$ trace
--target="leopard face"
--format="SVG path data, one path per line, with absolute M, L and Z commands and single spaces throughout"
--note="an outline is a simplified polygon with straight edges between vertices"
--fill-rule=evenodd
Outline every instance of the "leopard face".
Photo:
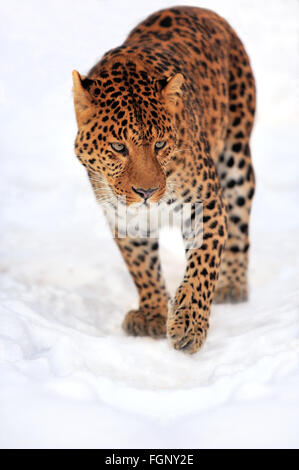
M 74 99 L 78 128 L 78 132 L 75 143 L 75 151 L 81 163 L 86 167 L 92 186 L 99 201 L 112 202 L 119 198 L 128 205 L 137 204 L 158 203 L 167 192 L 167 165 L 175 153 L 177 138 L 175 122 L 175 114 L 180 98 L 180 89 L 184 79 L 180 73 L 170 78 L 151 77 L 142 65 L 138 66 L 138 61 L 128 63 L 117 60 L 107 68 L 103 67 L 97 78 L 88 78 L 80 76 L 75 70 L 73 74 L 74 84 Z

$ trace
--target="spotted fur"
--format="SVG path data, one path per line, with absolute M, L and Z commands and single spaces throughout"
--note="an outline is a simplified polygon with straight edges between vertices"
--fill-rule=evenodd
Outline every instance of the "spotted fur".
M 174 348 L 194 354 L 202 345 L 208 333 L 211 302 L 237 302 L 246 300 L 248 295 L 247 274 L 249 242 L 249 216 L 255 186 L 250 151 L 250 137 L 255 113 L 255 84 L 248 57 L 239 38 L 224 19 L 209 10 L 189 7 L 178 7 L 156 12 L 136 27 L 121 46 L 106 53 L 84 78 L 74 70 L 74 99 L 78 128 L 75 146 L 76 155 L 85 167 L 98 200 L 104 205 L 106 214 L 115 206 L 116 198 L 125 200 L 127 205 L 139 210 L 144 203 L 144 191 L 152 191 L 147 203 L 158 207 L 162 200 L 176 211 L 185 203 L 202 202 L 203 238 L 201 247 L 191 248 L 186 246 L 186 271 L 174 299 L 170 302 L 161 271 L 158 238 L 115 237 L 139 293 L 139 309 L 128 312 L 123 324 L 125 331 L 132 335 L 167 336 Z M 112 147 L 113 142 L 123 150 L 119 152 Z M 158 150 L 156 142 L 164 146 Z

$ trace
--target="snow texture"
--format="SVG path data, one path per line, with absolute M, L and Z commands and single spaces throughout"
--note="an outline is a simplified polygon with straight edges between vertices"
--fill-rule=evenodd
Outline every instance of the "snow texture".
M 252 245 L 250 271 L 250 302 L 239 305 L 217 305 L 212 308 L 210 333 L 203 349 L 192 358 L 171 349 L 166 340 L 126 337 L 121 328 L 122 317 L 137 301 L 135 289 L 94 198 L 84 170 L 73 155 L 73 142 L 76 131 L 71 92 L 71 72 L 75 67 L 84 74 L 105 51 L 120 44 L 133 26 L 151 12 L 173 4 L 164 0 L 140 1 L 11 0 L 0 4 L 1 69 L 0 86 L 1 151 L 0 172 L 1 176 L 0 353 L 0 447 L 20 448 L 130 448 L 299 447 L 299 295 L 298 144 L 298 3 L 294 0 L 182 1 L 178 3 L 204 6 L 213 9 L 227 18 L 240 35 L 251 57 L 258 88 L 258 114 L 253 139 L 253 156 L 258 180 L 251 225 Z M 182 246 L 177 233 L 164 233 L 162 255 L 169 288 L 173 293 L 180 280 L 184 266 Z

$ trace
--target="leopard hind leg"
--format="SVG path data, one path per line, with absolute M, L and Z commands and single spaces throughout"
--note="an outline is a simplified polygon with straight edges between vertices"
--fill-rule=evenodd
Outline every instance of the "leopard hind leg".
M 240 302 L 248 299 L 248 273 L 249 237 L 249 222 L 252 202 L 255 189 L 255 178 L 251 159 L 250 142 L 250 137 L 253 124 L 255 109 L 255 87 L 254 80 L 248 59 L 244 51 L 242 44 L 238 42 L 235 46 L 235 55 L 231 57 L 231 69 L 229 83 L 229 123 L 224 148 L 218 157 L 217 169 L 226 202 L 228 225 L 228 235 L 222 260 L 219 278 L 217 282 L 214 298 L 214 303 L 229 302 Z M 242 62 L 237 60 L 238 54 L 242 57 Z

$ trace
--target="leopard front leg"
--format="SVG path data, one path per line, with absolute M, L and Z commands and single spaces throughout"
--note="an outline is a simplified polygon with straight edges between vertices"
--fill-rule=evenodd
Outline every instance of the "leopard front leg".
M 198 243 L 199 247 L 188 249 L 188 244 L 186 250 L 187 264 L 183 282 L 177 290 L 173 306 L 170 310 L 167 323 L 167 335 L 171 343 L 175 349 L 191 353 L 197 352 L 203 344 L 208 332 L 209 326 L 209 322 L 210 308 L 213 298 L 214 291 L 219 274 L 221 257 L 223 252 L 226 238 L 226 219 L 224 206 L 220 197 L 204 202 L 201 214 L 203 231 L 198 231 L 198 237 L 202 239 L 202 244 Z
M 139 305 L 138 309 L 129 311 L 124 320 L 122 326 L 126 333 L 135 336 L 150 336 L 154 338 L 164 337 L 166 333 L 166 322 L 168 310 L 168 304 L 169 298 L 162 275 L 158 251 L 159 246 L 157 239 L 149 238 L 115 238 L 118 245 L 139 293 Z

